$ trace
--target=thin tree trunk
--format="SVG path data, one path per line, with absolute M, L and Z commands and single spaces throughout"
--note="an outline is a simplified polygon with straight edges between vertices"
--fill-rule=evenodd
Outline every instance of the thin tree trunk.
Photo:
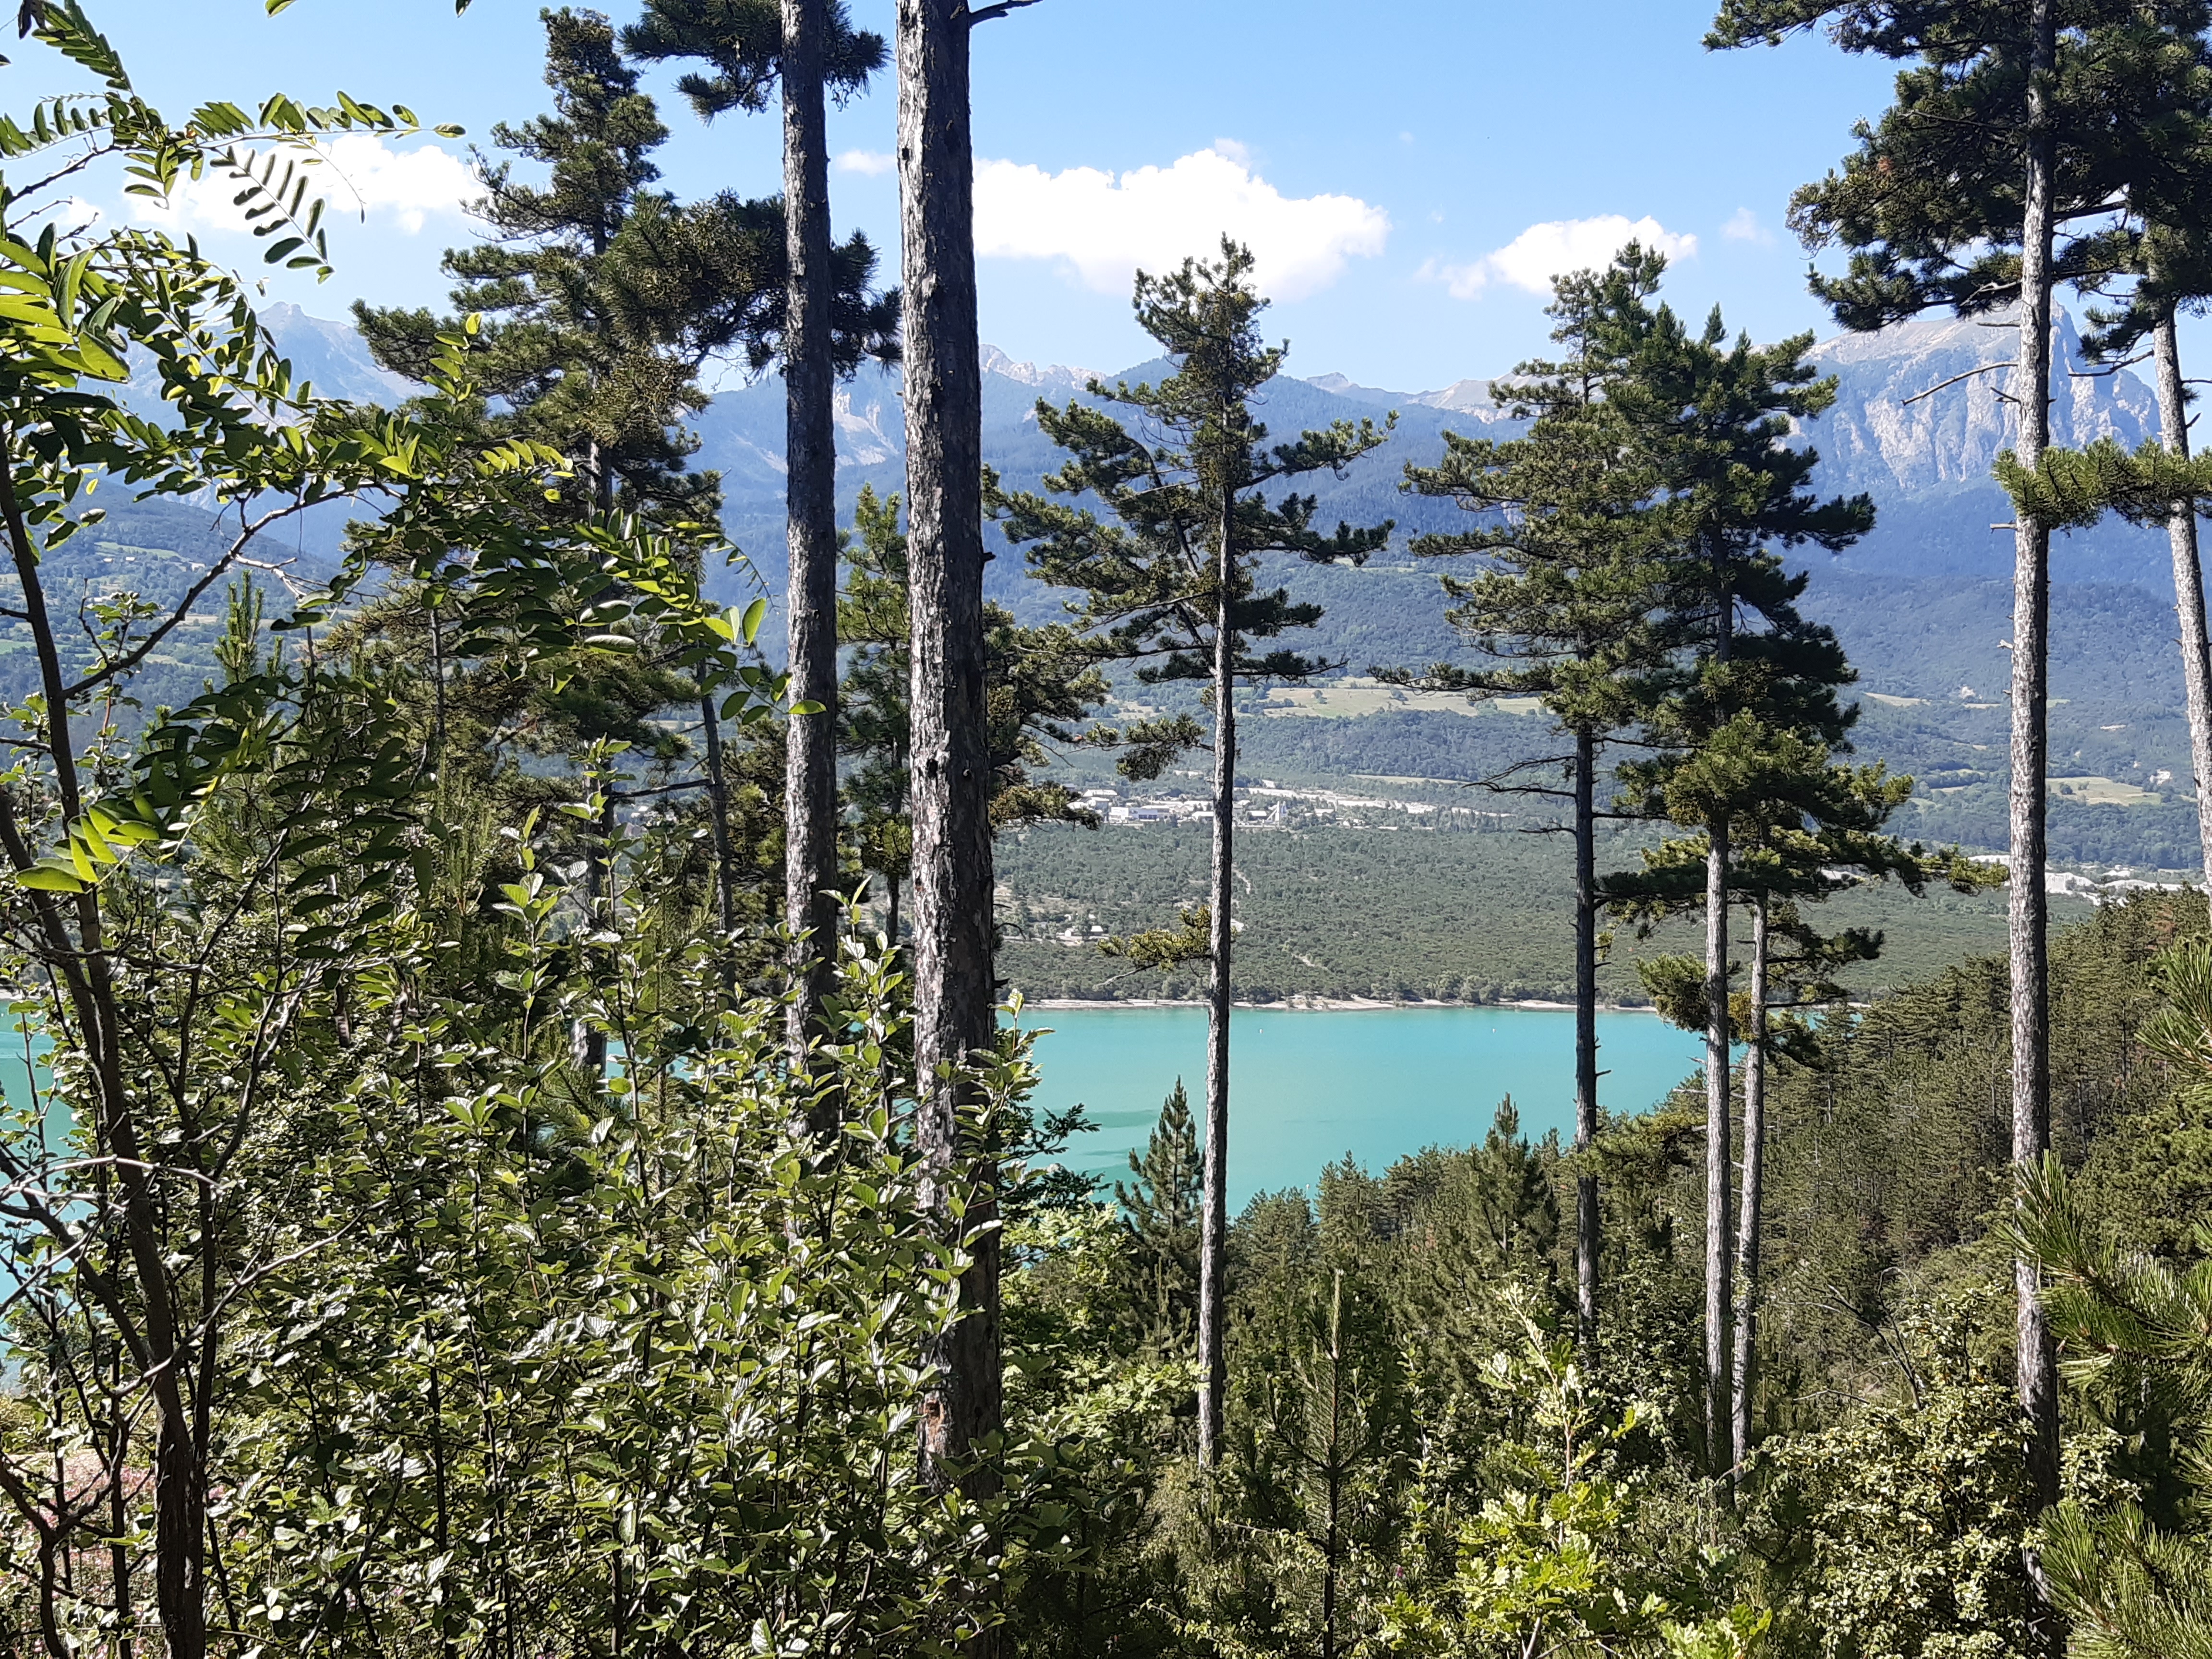
M 2048 527 L 2025 511 L 2016 513 L 2010 795 L 2009 953 L 2014 1164 L 2020 1177 L 2040 1162 L 2049 1146 L 2048 963 L 2045 842 L 2047 732 Z M 2048 441 L 2055 147 L 2047 100 L 2056 59 L 2055 0 L 2029 0 L 2031 54 L 2027 91 L 2019 363 L 2012 386 L 2020 422 L 2016 453 L 2022 466 L 2034 469 Z M 2054 1350 L 2034 1262 L 2016 1259 L 2017 1374 L 2027 1475 L 2039 1506 L 2055 1504 L 2058 1497 L 2058 1429 Z M 2057 1659 L 2064 1646 L 2063 1626 L 2051 1603 L 2039 1556 L 2030 1549 L 2027 1561 L 2030 1587 L 2027 1644 L 2029 1653 Z
M 1743 1084 L 1742 1149 L 1736 1267 L 1737 1308 L 1734 1341 L 1733 1389 L 1733 1441 L 1738 1473 L 1751 1445 L 1759 1293 L 1764 1133 L 1769 960 L 1769 920 L 1767 902 L 1763 896 L 1753 900 L 1753 932 L 1749 971 L 1749 1025 Z
M 833 399 L 831 234 L 827 175 L 823 66 L 829 0 L 781 0 L 786 240 L 788 264 L 784 360 L 787 398 L 788 667 L 793 700 L 820 705 L 820 712 L 790 717 L 787 755 L 786 916 L 793 935 L 792 967 L 796 993 L 787 1008 L 787 1043 L 793 1066 L 804 1070 L 834 963 L 838 876 L 836 719 L 837 696 L 836 465 Z
M 187 1397 L 193 1361 L 184 1310 L 178 1305 L 162 1237 L 162 1215 L 153 1188 L 160 1152 L 144 1144 L 125 1078 L 119 999 L 106 947 L 100 893 L 88 889 L 66 902 L 33 901 L 41 950 L 50 971 L 66 989 L 88 1054 L 95 1134 L 111 1152 L 122 1195 L 122 1235 L 131 1265 L 135 1308 L 125 1308 L 116 1291 L 95 1292 L 119 1327 L 136 1326 L 131 1356 L 148 1383 L 157 1416 L 154 1465 L 155 1598 L 167 1659 L 203 1659 L 206 1651 L 205 1561 L 206 1465 Z M 52 760 L 57 802 L 65 820 L 74 821 L 82 811 L 79 772 L 71 738 L 66 681 L 40 574 L 39 549 L 31 538 L 11 471 L 15 434 L 0 432 L 0 507 L 47 703 L 44 745 Z M 33 861 L 11 797 L 0 789 L 0 847 L 19 871 Z
M 1709 826 L 1706 901 L 1706 1029 L 1705 1059 L 1707 1106 L 1705 1314 L 1705 1417 L 1709 1466 L 1717 1480 L 1729 1480 L 1734 1462 L 1731 1434 L 1729 1326 L 1733 1301 L 1730 1196 L 1732 1136 L 1729 948 L 1729 829 L 1724 823 Z
M 1345 1473 L 1342 1455 L 1342 1356 L 1340 1334 L 1342 1273 L 1340 1268 L 1334 1276 L 1330 1326 L 1330 1419 L 1327 1477 L 1327 1513 L 1323 1596 L 1322 1659 L 1336 1659 L 1335 1626 L 1341 1554 L 1341 1499 Z
M 1595 738 L 1587 730 L 1577 733 L 1574 836 L 1576 863 L 1576 1040 L 1577 1091 L 1574 1148 L 1577 1157 L 1576 1231 L 1577 1334 L 1586 1365 L 1594 1358 L 1598 1331 L 1600 1222 L 1597 1176 L 1589 1159 L 1598 1122 L 1596 1010 L 1596 923 L 1598 907 L 1595 873 Z
M 1202 1468 L 1215 1468 L 1221 1457 L 1226 1378 L 1225 1322 L 1228 1154 L 1230 1117 L 1234 785 L 1237 737 L 1233 702 L 1235 643 L 1231 605 L 1235 588 L 1234 496 L 1224 475 L 1217 551 L 1213 693 L 1212 842 L 1210 876 L 1210 958 L 1206 1117 L 1202 1163 L 1202 1217 L 1198 1325 L 1199 1370 L 1199 1454 Z
M 2200 846 L 2208 894 L 2212 894 L 2212 644 L 2209 644 L 2196 505 L 2193 501 L 2178 504 L 2168 523 L 2193 773 L 2200 829 Z M 2187 406 L 2173 307 L 2169 303 L 2160 316 L 2154 333 L 2161 429 L 2165 447 L 2175 456 L 2186 460 L 2190 453 Z
M 960 1069 L 994 1037 L 993 866 L 988 802 L 982 597 L 981 384 L 974 259 L 968 13 L 961 0 L 902 0 L 896 15 L 910 582 L 914 974 L 918 1140 L 931 1204 L 951 1237 L 975 1241 L 960 1293 L 968 1312 L 928 1355 L 934 1369 L 921 1406 L 922 1455 L 932 1479 L 943 1482 L 1002 1421 L 995 1175 L 961 1124 L 962 1109 L 975 1103 Z M 995 1472 L 976 1468 L 962 1482 L 973 1493 L 994 1489 Z M 964 1215 L 953 1217 L 954 1197 L 965 1196 Z
M 1729 826 L 1724 817 L 1709 825 L 1706 892 L 1706 1090 L 1707 1098 L 1705 1333 L 1705 1422 L 1709 1468 L 1728 1494 L 1735 1461 L 1732 1448 L 1729 1328 L 1732 1307 L 1732 1241 L 1730 1177 L 1732 1168 L 1729 916 Z M 1724 664 L 1732 657 L 1734 598 L 1723 549 L 1716 544 L 1716 658 Z
M 719 711 L 715 697 L 712 693 L 701 698 L 700 708 L 705 744 L 709 804 L 712 811 L 718 923 L 721 937 L 717 952 L 722 1007 L 726 1012 L 735 1005 L 735 963 L 732 954 L 736 927 L 736 855 L 730 829 L 730 801 Z

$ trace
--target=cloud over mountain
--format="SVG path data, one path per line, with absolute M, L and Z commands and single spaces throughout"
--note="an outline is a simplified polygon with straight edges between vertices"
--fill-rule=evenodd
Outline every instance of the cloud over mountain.
M 1455 264 L 1432 260 L 1422 266 L 1421 276 L 1445 283 L 1455 298 L 1472 300 L 1498 283 L 1548 297 L 1555 276 L 1578 270 L 1601 267 L 1632 240 L 1676 259 L 1695 256 L 1698 241 L 1693 234 L 1671 233 L 1649 215 L 1633 221 L 1618 214 L 1582 219 L 1545 222 L 1530 226 L 1509 243 L 1472 264 Z
M 1355 198 L 1329 194 L 1288 198 L 1254 171 L 1238 147 L 1218 143 L 1181 158 L 1169 167 L 1146 167 L 1120 173 L 1081 167 L 1054 173 L 1007 160 L 980 162 L 975 175 L 976 245 L 979 256 L 1065 261 L 1086 286 L 1101 292 L 1124 292 L 1138 268 L 1156 271 L 1173 268 L 1186 256 L 1213 253 L 1224 233 L 1249 246 L 1256 259 L 1255 282 L 1271 297 L 1293 301 L 1326 288 L 1341 274 L 1347 259 L 1380 255 L 1391 227 L 1384 211 Z

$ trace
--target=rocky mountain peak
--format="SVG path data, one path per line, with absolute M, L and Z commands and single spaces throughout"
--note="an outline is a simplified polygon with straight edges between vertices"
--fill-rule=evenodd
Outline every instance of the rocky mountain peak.
M 1988 483 L 1997 453 L 2015 441 L 2012 393 L 2018 335 L 2011 313 L 1978 318 L 1929 318 L 1899 324 L 1876 332 L 1843 336 L 1815 346 L 1811 360 L 1839 380 L 1838 403 L 1810 426 L 1808 435 L 1822 456 L 1824 488 L 1886 497 L 1960 485 Z M 2086 361 L 2074 319 L 2061 312 L 2053 371 L 2052 439 L 2057 444 L 2077 447 L 2109 436 L 2132 448 L 2159 431 L 2154 396 L 2136 374 Z
M 1081 392 L 1091 379 L 1101 378 L 1094 370 L 1060 365 L 1040 366 L 1031 362 L 1017 362 L 999 348 L 987 343 L 981 347 L 980 363 L 983 374 L 1000 377 L 1042 392 L 1069 395 Z

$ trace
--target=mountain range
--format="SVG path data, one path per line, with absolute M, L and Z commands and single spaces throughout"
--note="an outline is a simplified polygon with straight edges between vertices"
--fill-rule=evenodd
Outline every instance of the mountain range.
M 1928 833 L 2002 844 L 2002 700 L 2009 670 L 2011 511 L 1990 471 L 2008 437 L 2007 386 L 2014 337 L 2000 318 L 1919 321 L 1817 344 L 1812 360 L 1838 380 L 1835 404 L 1801 434 L 1820 454 L 1815 483 L 1825 493 L 1870 495 L 1879 513 L 1873 533 L 1840 556 L 1810 555 L 1806 611 L 1835 628 L 1862 674 L 1861 747 L 1923 779 L 1920 807 Z M 2060 538 L 2053 550 L 2052 772 L 2104 781 L 2054 813 L 2053 845 L 2063 854 L 2070 830 L 2081 855 L 2185 864 L 2188 772 L 2164 534 L 2112 522 Z M 1437 459 L 1446 429 L 1507 435 L 1515 428 L 1487 380 L 1464 377 L 1435 391 L 1401 393 L 1331 374 L 1277 380 L 1264 391 L 1261 415 L 1278 438 L 1339 419 L 1397 417 L 1390 441 L 1337 477 L 1314 481 L 1323 523 L 1396 521 L 1391 545 L 1360 570 L 1287 565 L 1274 575 L 1326 609 L 1310 645 L 1361 672 L 1370 664 L 1424 664 L 1462 653 L 1442 615 L 1435 566 L 1409 556 L 1408 538 L 1465 521 L 1453 505 L 1403 493 L 1402 467 Z M 694 464 L 722 475 L 726 526 L 745 562 L 713 579 L 719 599 L 781 594 L 784 580 L 781 383 L 770 377 L 721 391 L 691 423 L 700 442 Z M 1060 461 L 1036 422 L 1036 402 L 1085 398 L 1092 380 L 1157 380 L 1169 365 L 1143 362 L 1112 375 L 1019 362 L 984 348 L 985 456 L 1011 487 L 1031 486 Z M 2074 322 L 2062 317 L 2053 441 L 2075 446 L 2108 436 L 2131 447 L 2157 434 L 2154 398 L 2136 374 L 2084 362 Z M 902 489 L 904 439 L 897 371 L 869 367 L 839 390 L 836 424 L 843 506 L 866 484 L 887 495 Z M 279 304 L 264 317 L 299 372 L 329 395 L 390 403 L 408 387 L 374 362 L 352 326 Z M 1481 775 L 1492 757 L 1465 750 L 1467 724 L 1456 715 L 1377 714 L 1370 735 L 1437 778 Z M 107 567 L 153 549 L 199 553 L 188 511 L 125 507 L 96 544 Z M 1063 597 L 1026 578 L 1018 552 L 999 545 L 986 578 L 989 594 L 1032 621 L 1059 614 Z M 300 552 L 334 552 L 345 514 L 337 506 L 295 529 Z
M 1879 508 L 1876 530 L 1832 565 L 1840 574 L 2007 578 L 2011 538 L 1990 528 L 2010 516 L 1990 469 L 2008 440 L 2009 366 L 2016 337 L 2002 313 L 1988 319 L 1922 320 L 1817 343 L 1810 360 L 1838 380 L 1836 404 L 1803 432 L 1821 456 L 1815 484 L 1823 493 L 1871 495 Z M 1395 519 L 1401 528 L 1377 574 L 1403 565 L 1406 538 L 1458 521 L 1453 507 L 1404 495 L 1396 488 L 1404 464 L 1436 459 L 1444 430 L 1510 432 L 1489 379 L 1463 378 L 1439 390 L 1398 393 L 1328 373 L 1306 380 L 1284 376 L 1263 394 L 1263 416 L 1278 437 L 1336 419 L 1398 416 L 1393 441 L 1339 480 L 1318 480 L 1323 519 Z M 701 445 L 694 464 L 721 473 L 728 530 L 771 589 L 781 583 L 783 404 L 780 380 L 769 377 L 722 391 L 691 423 Z M 1169 366 L 1152 361 L 1107 376 L 1083 368 L 1020 362 L 987 345 L 982 352 L 986 456 L 1012 486 L 1032 483 L 1058 462 L 1035 422 L 1036 402 L 1085 399 L 1091 381 L 1158 378 Z M 2155 398 L 2137 375 L 2086 362 L 2073 319 L 2061 313 L 2053 413 L 2053 441 L 2076 446 L 2109 436 L 2131 447 L 2157 434 Z M 842 495 L 848 503 L 863 483 L 889 494 L 902 487 L 904 436 L 897 370 L 868 367 L 838 390 L 836 421 Z M 376 365 L 352 326 L 276 304 L 264 317 L 299 372 L 328 395 L 386 403 L 406 393 L 407 383 Z M 2167 570 L 2163 535 L 2112 523 L 2063 541 L 2053 561 L 2057 581 L 2164 583 Z M 1015 560 L 992 573 L 999 598 L 1021 602 Z

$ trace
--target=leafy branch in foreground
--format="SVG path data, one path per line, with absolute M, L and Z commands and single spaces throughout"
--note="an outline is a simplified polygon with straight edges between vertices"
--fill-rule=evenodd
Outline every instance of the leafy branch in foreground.
M 102 93 L 42 99 L 26 121 L 0 116 L 0 164 L 45 156 L 49 171 L 32 181 L 12 180 L 7 197 L 9 229 L 18 234 L 32 216 L 53 210 L 42 193 L 109 156 L 123 161 L 126 194 L 165 202 L 180 182 L 216 173 L 239 186 L 234 198 L 253 236 L 264 241 L 264 261 L 327 279 L 332 274 L 325 220 L 328 198 L 313 185 L 331 161 L 327 141 L 348 134 L 460 137 L 463 129 L 446 124 L 427 128 L 404 105 L 384 108 L 338 92 L 331 106 L 309 106 L 280 92 L 251 110 L 224 100 L 198 106 L 180 126 L 173 126 L 137 93 L 112 45 L 95 28 L 77 0 L 40 0 L 27 33 L 103 82 Z
M 58 1443 L 82 1449 L 116 1534 L 150 1539 L 154 1612 L 173 1659 L 202 1659 L 213 1594 L 230 1595 L 210 1529 L 229 1478 L 222 1444 L 240 1378 L 226 1356 L 247 1301 L 283 1259 L 255 1206 L 304 1200 L 258 1160 L 292 1127 L 298 1094 L 344 1098 L 356 1024 L 436 858 L 437 822 L 425 799 L 426 757 L 410 746 L 387 686 L 315 655 L 315 634 L 380 563 L 449 586 L 460 650 L 506 672 L 561 678 L 598 653 L 633 650 L 642 627 L 675 636 L 747 700 L 775 695 L 775 678 L 738 656 L 738 622 L 705 612 L 688 577 L 697 528 L 645 534 L 619 518 L 549 525 L 542 507 L 564 468 L 559 454 L 527 441 L 477 442 L 461 413 L 472 400 L 466 331 L 441 339 L 427 405 L 404 416 L 317 399 L 275 349 L 238 279 L 155 231 L 125 227 L 65 241 L 53 227 L 0 243 L 0 538 L 39 690 L 10 711 L 16 759 L 0 777 L 0 954 L 27 1041 L 47 1053 L 52 1093 L 76 1125 L 58 1145 L 41 1115 L 0 1145 L 0 1176 L 11 1196 L 17 1309 L 56 1334 L 55 1356 L 102 1355 L 94 1371 L 72 1370 L 93 1402 L 48 1425 Z M 264 649 L 258 601 L 234 605 L 222 682 L 183 711 L 158 714 L 143 752 L 128 761 L 88 705 L 112 695 L 214 586 L 243 569 L 272 524 L 339 499 L 370 511 L 334 581 L 276 624 L 300 645 Z M 51 552 L 98 521 L 98 489 L 214 504 L 228 545 L 171 607 L 124 603 L 92 668 L 73 667 L 41 572 Z M 108 81 L 107 115 L 58 176 L 111 154 L 148 190 L 234 164 L 251 127 L 218 107 L 173 129 L 141 100 L 75 4 L 53 3 L 37 24 L 41 38 Z M 267 130 L 283 138 L 404 123 L 345 100 L 333 113 L 272 102 Z M 26 1528 L 49 1528 L 42 1493 L 11 1444 L 6 1492 Z M 155 421 L 125 402 L 125 363 L 142 363 L 167 408 Z M 42 1640 L 58 1659 L 82 1620 L 46 1594 Z M 10 209 L 27 214 L 52 178 L 9 188 Z M 32 1575 L 51 1592 L 67 1566 L 49 1550 Z M 128 1570 L 105 1617 L 134 1617 Z M 279 217 L 306 199 L 289 183 Z

